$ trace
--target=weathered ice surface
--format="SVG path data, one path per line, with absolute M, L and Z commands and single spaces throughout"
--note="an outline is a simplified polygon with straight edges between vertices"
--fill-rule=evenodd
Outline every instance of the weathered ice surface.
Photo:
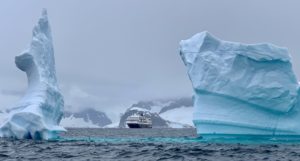
M 32 41 L 28 49 L 24 51 L 21 55 L 16 57 L 15 60 L 16 66 L 27 74 L 28 82 L 28 88 L 24 97 L 10 110 L 8 119 L 1 125 L 0 132 L 0 136 L 5 137 L 11 137 L 21 139 L 25 138 L 28 139 L 50 139 L 56 136 L 58 132 L 66 130 L 64 128 L 59 126 L 60 121 L 63 115 L 63 110 L 64 104 L 63 97 L 59 91 L 56 76 L 54 54 L 51 33 L 46 10 L 43 9 L 42 16 L 39 20 L 38 24 L 34 27 Z
M 194 98 L 194 104 L 195 112 L 192 120 L 197 128 L 197 134 L 227 134 L 280 135 L 300 135 L 300 115 L 299 110 L 300 106 L 299 99 L 299 85 L 296 77 L 292 69 L 291 58 L 286 48 L 281 48 L 268 43 L 264 44 L 245 44 L 223 41 L 216 38 L 207 32 L 201 32 L 188 39 L 180 42 L 180 54 L 183 61 L 186 66 L 195 93 Z

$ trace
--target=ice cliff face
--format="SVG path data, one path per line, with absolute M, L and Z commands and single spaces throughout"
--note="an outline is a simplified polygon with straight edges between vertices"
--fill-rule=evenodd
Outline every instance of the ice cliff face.
M 15 60 L 16 66 L 27 74 L 28 82 L 28 88 L 24 97 L 10 110 L 9 117 L 1 126 L 0 131 L 0 135 L 3 137 L 11 137 L 20 139 L 24 138 L 31 139 L 50 139 L 56 136 L 57 132 L 64 131 L 64 128 L 59 126 L 59 123 L 63 115 L 63 110 L 64 104 L 63 97 L 59 91 L 57 83 L 55 68 L 54 52 L 52 42 L 51 32 L 47 16 L 46 10 L 43 10 L 42 15 L 38 23 L 33 30 L 33 35 L 31 43 L 28 49 L 24 51 L 21 55 L 16 57 Z
M 187 68 L 188 74 L 195 92 L 194 99 L 194 105 L 195 111 L 193 120 L 199 134 L 244 134 L 267 135 L 300 135 L 300 120 L 299 85 L 296 77 L 292 69 L 291 59 L 287 49 L 278 47 L 271 44 L 256 44 L 250 45 L 219 40 L 207 32 L 202 32 L 195 35 L 191 38 L 180 42 L 180 54 L 183 61 Z

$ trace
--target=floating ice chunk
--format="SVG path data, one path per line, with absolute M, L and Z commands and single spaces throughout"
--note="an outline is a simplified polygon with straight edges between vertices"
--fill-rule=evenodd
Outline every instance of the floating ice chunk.
M 180 42 L 180 54 L 183 61 L 187 68 L 188 74 L 195 92 L 194 101 L 194 105 L 195 111 L 193 120 L 199 134 L 244 134 L 267 135 L 300 135 L 300 120 L 299 85 L 296 77 L 292 69 L 291 58 L 286 48 L 281 48 L 271 44 L 245 44 L 223 41 L 216 38 L 207 32 L 201 32 L 189 39 Z
M 34 27 L 32 40 L 29 48 L 20 55 L 15 58 L 16 66 L 27 74 L 28 82 L 28 88 L 24 97 L 10 110 L 8 119 L 1 125 L 0 132 L 0 136 L 5 137 L 11 137 L 21 139 L 50 139 L 56 137 L 57 133 L 65 130 L 64 128 L 59 126 L 60 121 L 63 115 L 64 100 L 58 88 L 56 76 L 54 54 L 52 42 L 51 32 L 47 16 L 47 11 L 44 9 L 37 25 Z

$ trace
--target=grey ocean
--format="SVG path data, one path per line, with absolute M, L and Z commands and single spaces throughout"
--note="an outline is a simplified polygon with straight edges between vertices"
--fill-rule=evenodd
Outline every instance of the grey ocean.
M 76 161 L 81 160 L 137 160 L 139 161 L 143 160 L 147 161 L 158 160 L 209 160 L 213 161 L 258 160 L 300 160 L 300 146 L 299 141 L 289 142 L 283 142 L 279 143 L 275 140 L 270 140 L 266 142 L 260 142 L 256 140 L 256 144 L 248 142 L 240 143 L 230 141 L 224 142 L 217 140 L 207 140 L 196 137 L 196 129 L 88 129 L 68 129 L 67 133 L 62 134 L 60 138 L 50 141 L 16 140 L 0 139 L 0 160 L 72 160 Z

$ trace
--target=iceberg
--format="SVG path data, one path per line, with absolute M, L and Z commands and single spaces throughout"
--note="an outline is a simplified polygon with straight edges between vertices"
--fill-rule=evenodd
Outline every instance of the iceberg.
M 31 43 L 28 49 L 24 51 L 21 55 L 15 57 L 15 63 L 18 68 L 26 73 L 28 80 L 28 88 L 25 94 L 25 96 L 10 109 L 8 118 L 3 123 L 0 128 L 0 137 L 10 137 L 20 139 L 51 139 L 57 137 L 58 132 L 65 131 L 65 129 L 59 125 L 61 118 L 62 120 L 64 103 L 63 97 L 59 90 L 56 76 L 54 54 L 51 32 L 47 16 L 47 12 L 44 8 L 42 15 L 34 29 Z
M 180 41 L 180 55 L 185 65 L 194 90 L 194 106 L 193 121 L 199 135 L 242 135 L 287 136 L 300 134 L 300 108 L 299 85 L 292 67 L 291 58 L 286 48 L 282 48 L 268 43 L 254 44 L 245 44 L 234 42 L 222 41 L 205 31 L 195 35 L 189 39 Z

